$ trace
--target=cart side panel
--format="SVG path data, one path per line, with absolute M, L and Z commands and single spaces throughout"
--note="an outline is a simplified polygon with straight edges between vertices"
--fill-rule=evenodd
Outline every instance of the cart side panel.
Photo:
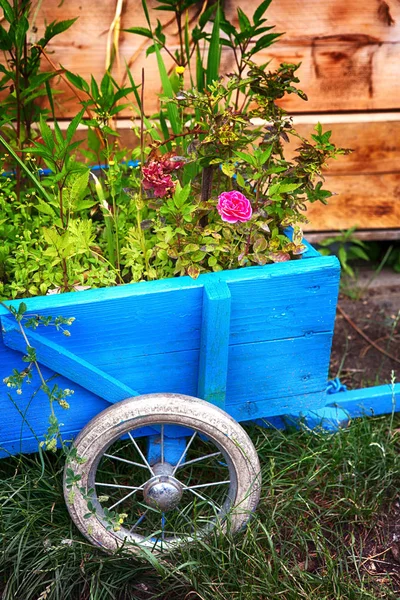
M 255 278 L 250 281 L 228 281 L 232 300 L 231 311 L 231 329 L 227 377 L 226 410 L 232 414 L 236 405 L 248 402 L 255 406 L 259 414 L 270 416 L 314 410 L 326 403 L 325 391 L 327 380 L 336 309 L 340 272 L 337 258 L 321 257 L 307 261 L 308 270 L 291 271 L 276 269 L 272 278 Z

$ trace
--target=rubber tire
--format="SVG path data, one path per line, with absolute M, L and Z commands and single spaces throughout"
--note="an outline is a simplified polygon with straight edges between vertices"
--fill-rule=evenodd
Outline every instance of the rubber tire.
M 140 551 L 136 544 L 125 544 L 126 536 L 107 529 L 99 516 L 93 515 L 88 518 L 83 518 L 88 512 L 87 502 L 78 488 L 88 489 L 88 480 L 90 475 L 97 466 L 103 454 L 110 445 L 124 434 L 135 428 L 162 422 L 183 425 L 196 429 L 210 438 L 220 447 L 236 474 L 236 494 L 230 511 L 229 526 L 230 531 L 234 532 L 243 528 L 258 504 L 261 484 L 260 465 L 256 450 L 248 435 L 238 423 L 224 411 L 198 398 L 177 394 L 151 394 L 130 398 L 113 405 L 100 413 L 88 423 L 75 440 L 73 446 L 76 450 L 76 456 L 85 461 L 73 459 L 67 462 L 64 473 L 64 495 L 71 518 L 80 531 L 91 543 L 107 552 L 114 552 L 123 545 L 129 551 L 136 553 Z M 66 472 L 68 468 L 81 477 L 78 485 L 73 487 L 73 494 L 66 484 Z

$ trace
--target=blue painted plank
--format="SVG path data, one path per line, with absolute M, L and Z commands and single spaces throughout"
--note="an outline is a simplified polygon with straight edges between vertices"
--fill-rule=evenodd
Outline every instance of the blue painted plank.
M 29 312 L 34 312 L 87 304 L 92 304 L 105 301 L 136 296 L 143 296 L 179 290 L 194 290 L 202 287 L 207 279 L 216 277 L 227 282 L 244 281 L 251 279 L 267 279 L 272 280 L 283 275 L 302 273 L 310 273 L 315 270 L 337 268 L 338 264 L 336 257 L 318 255 L 307 261 L 299 260 L 252 267 L 201 275 L 195 280 L 187 276 L 104 288 L 99 288 L 78 292 L 72 292 L 24 299 Z M 7 303 L 17 308 L 22 300 L 14 300 Z M 0 315 L 6 315 L 9 311 L 0 305 Z
M 197 396 L 224 409 L 227 383 L 230 328 L 231 296 L 228 286 L 225 282 L 217 281 L 208 281 L 203 288 L 203 302 L 199 368 Z
M 339 393 L 328 397 L 330 401 L 326 406 L 333 407 L 337 407 L 347 412 L 352 418 L 385 414 L 393 412 L 400 412 L 400 382 L 393 386 L 389 384 L 354 390 Z
M 231 346 L 229 352 L 229 363 L 226 408 L 230 413 L 233 404 L 243 403 L 247 401 L 265 401 L 266 414 L 282 414 L 286 412 L 279 407 L 280 398 L 287 402 L 298 395 L 321 391 L 325 391 L 329 364 L 331 337 L 331 333 L 321 333 L 308 337 L 264 342 Z
M 197 287 L 192 289 L 166 291 L 104 300 L 92 303 L 80 303 L 59 308 L 52 307 L 39 310 L 40 314 L 56 316 L 61 313 L 66 318 L 74 316 L 76 320 L 71 327 L 71 338 L 66 338 L 53 328 L 47 328 L 43 336 L 102 369 L 111 361 L 128 362 L 138 357 L 188 350 L 199 350 L 200 344 L 203 287 Z M 302 271 L 298 273 L 277 271 L 279 275 L 228 282 L 232 298 L 232 310 L 230 344 L 237 344 L 305 336 L 333 329 L 338 279 L 338 271 L 334 262 L 321 268 Z M 66 295 L 78 299 L 87 292 Z M 204 281 L 214 283 L 218 274 Z M 134 291 L 143 284 L 136 284 Z
M 77 356 L 61 346 L 45 338 L 36 332 L 30 331 L 28 335 L 29 342 L 35 349 L 38 362 L 48 367 L 88 390 L 110 402 L 118 402 L 130 397 L 138 395 L 138 392 Z M 22 353 L 26 353 L 26 343 L 19 330 L 18 325 L 12 317 L 2 317 L 3 340 L 7 346 Z
M 306 413 L 314 408 L 323 406 L 326 401 L 326 395 L 325 390 L 311 393 L 301 394 L 287 398 L 275 399 L 271 401 L 266 400 L 244 401 L 240 404 L 230 405 L 227 411 L 233 418 L 239 422 L 256 421 L 262 419 L 275 421 L 289 415 L 298 415 Z
M 340 273 L 337 265 L 332 265 L 329 269 L 293 274 L 286 274 L 274 279 L 257 279 L 228 283 L 232 298 L 232 310 L 230 344 L 239 344 L 304 336 L 311 336 L 316 333 L 333 331 L 335 318 Z

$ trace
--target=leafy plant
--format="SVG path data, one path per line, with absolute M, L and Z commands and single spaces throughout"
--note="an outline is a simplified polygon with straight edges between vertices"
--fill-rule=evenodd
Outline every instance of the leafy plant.
M 60 66 L 59 73 L 79 98 L 82 107 L 63 133 L 54 113 L 54 71 L 39 74 L 40 56 L 48 57 L 44 48 L 51 38 L 74 24 L 72 20 L 48 25 L 40 42 L 28 51 L 23 45 L 30 19 L 30 3 L 24 1 L 13 5 L 1 0 L 8 24 L 0 39 L 8 58 L 3 86 L 20 83 L 19 93 L 11 91 L 4 106 L 0 141 L 6 150 L 2 163 L 13 170 L 0 179 L 0 201 L 3 211 L 0 223 L 0 236 L 6 240 L 0 252 L 0 293 L 4 298 L 44 294 L 50 290 L 67 291 L 82 286 L 98 286 L 184 275 L 195 277 L 204 272 L 290 260 L 303 254 L 301 225 L 306 221 L 304 211 L 308 202 L 326 202 L 331 193 L 323 188 L 322 170 L 328 160 L 348 151 L 336 147 L 318 123 L 310 142 L 299 135 L 279 102 L 286 94 L 295 94 L 306 101 L 305 93 L 298 88 L 297 64 L 283 64 L 275 70 L 255 63 L 255 57 L 281 37 L 264 17 L 270 1 L 264 0 L 249 17 L 242 8 L 237 9 L 238 29 L 227 19 L 221 2 L 213 3 L 198 14 L 193 28 L 187 11 L 196 11 L 194 0 L 161 0 L 156 7 L 171 16 L 166 26 L 152 23 L 146 0 L 141 1 L 148 27 L 127 30 L 150 40 L 147 52 L 155 54 L 160 76 L 161 91 L 159 112 L 149 119 L 143 103 L 146 84 L 144 70 L 139 84 L 127 73 L 128 85 L 118 85 L 108 70 L 99 81 L 92 77 L 90 82 Z M 138 141 L 137 147 L 129 151 L 120 147 L 114 118 L 128 105 L 137 113 L 140 122 L 133 125 Z M 53 120 L 52 128 L 46 121 L 48 111 L 35 106 L 36 97 L 24 92 L 32 86 L 47 98 Z M 235 67 L 230 74 L 221 73 L 221 51 L 233 53 Z M 179 46 L 170 51 L 167 27 L 172 21 L 177 26 Z M 299 142 L 296 154 L 290 160 L 285 157 L 285 145 L 292 136 Z M 80 125 L 88 126 L 86 145 L 76 138 Z M 94 172 L 82 159 L 105 165 Z M 13 122 L 17 121 L 19 134 L 13 137 L 10 133 Z M 287 226 L 294 228 L 291 240 L 284 234 Z M 18 49 L 20 61 L 14 61 Z
M 370 261 L 370 258 L 367 253 L 367 245 L 355 236 L 356 227 L 352 227 L 345 231 L 341 231 L 337 236 L 328 237 L 318 243 L 321 247 L 320 252 L 324 255 L 336 254 L 341 264 L 343 271 L 349 276 L 354 279 L 355 275 L 353 268 L 349 263 L 356 260 Z

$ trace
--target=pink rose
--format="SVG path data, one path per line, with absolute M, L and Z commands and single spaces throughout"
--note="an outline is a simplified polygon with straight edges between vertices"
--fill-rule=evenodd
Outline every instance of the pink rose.
M 231 223 L 242 222 L 246 222 L 252 217 L 252 209 L 250 201 L 239 191 L 230 191 L 228 192 L 224 192 L 218 196 L 218 200 L 217 209 L 223 221 Z

